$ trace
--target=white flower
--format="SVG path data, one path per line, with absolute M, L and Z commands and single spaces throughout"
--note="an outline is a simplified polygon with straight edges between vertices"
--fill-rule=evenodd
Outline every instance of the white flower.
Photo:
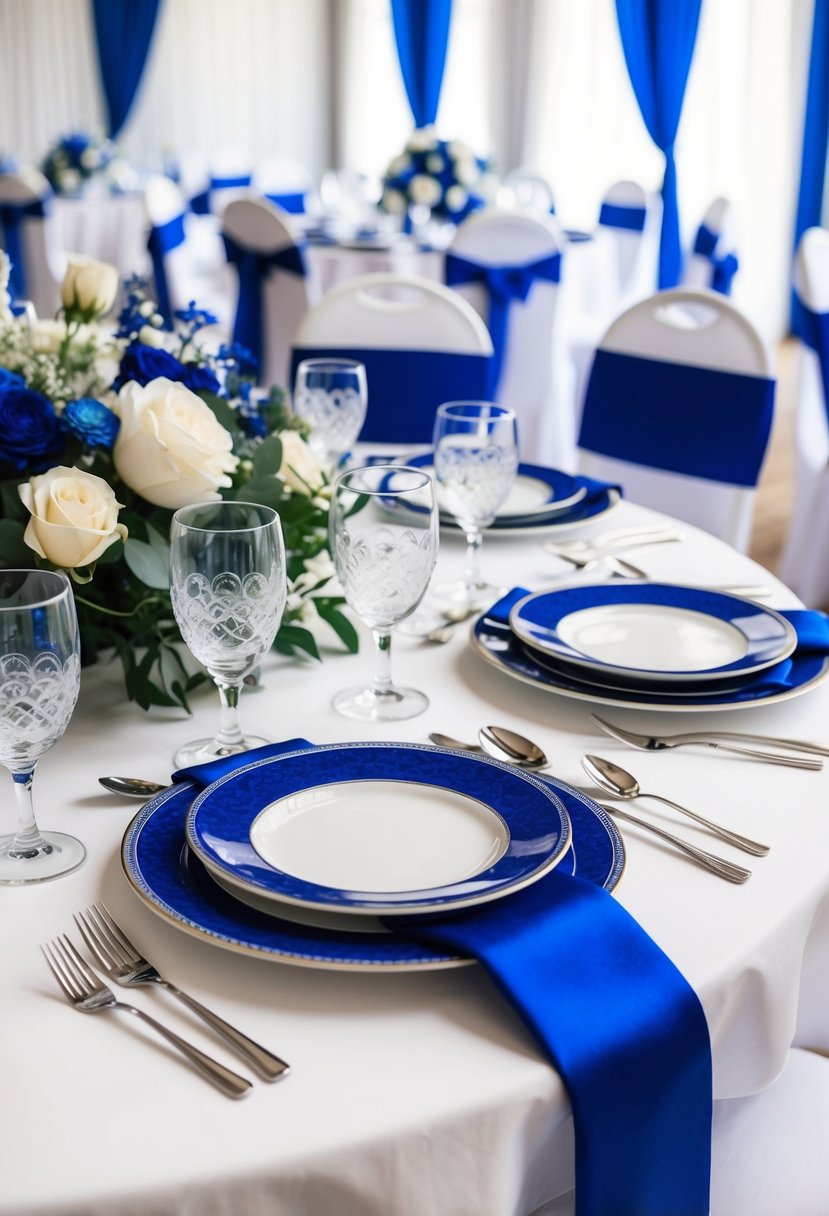
M 291 584 L 291 590 L 297 597 L 293 606 L 297 606 L 302 595 L 318 585 L 331 579 L 335 576 L 336 572 L 333 562 L 327 550 L 322 550 L 319 554 L 305 560 L 304 569 Z
M 383 193 L 382 200 L 382 204 L 384 209 L 391 214 L 395 214 L 399 215 L 405 213 L 407 205 L 405 195 L 400 191 L 390 188 L 386 188 Z
M 59 176 L 60 189 L 65 192 L 69 192 L 73 191 L 79 187 L 81 180 L 80 174 L 75 170 L 67 167 Z
M 300 434 L 295 431 L 284 431 L 279 436 L 282 443 L 282 460 L 277 475 L 293 491 L 304 495 L 312 494 L 324 485 L 324 473 L 322 467 Z
M 101 160 L 100 153 L 94 148 L 89 146 L 80 154 L 80 162 L 83 168 L 92 171 L 99 167 Z
M 429 172 L 435 174 L 439 174 L 444 168 L 446 163 L 444 157 L 439 153 L 430 153 L 426 159 L 426 167 Z
M 389 164 L 387 170 L 387 176 L 391 177 L 395 177 L 407 170 L 411 164 L 411 159 L 407 154 L 403 153 L 394 158 Z
M 138 341 L 144 345 L 159 348 L 165 347 L 167 343 L 167 337 L 165 332 L 151 325 L 144 325 L 140 330 L 138 334 Z
M 87 320 L 106 314 L 115 302 L 118 286 L 118 271 L 114 266 L 79 255 L 70 255 L 65 275 L 61 287 L 62 302 L 68 314 L 77 314 Z
M 474 157 L 470 156 L 457 159 L 454 164 L 454 173 L 457 180 L 461 185 L 468 186 L 473 184 L 478 180 L 480 173 L 477 163 Z
M 67 337 L 68 327 L 66 322 L 62 320 L 36 319 L 31 325 L 29 331 L 29 337 L 31 348 L 36 354 L 47 355 L 56 354 Z M 78 344 L 84 344 L 94 340 L 95 332 L 90 326 L 81 324 L 77 329 L 73 330 L 72 341 Z
M 455 185 L 446 190 L 445 197 L 445 202 L 447 209 L 451 212 L 460 212 L 468 202 L 468 193 L 461 185 Z
M 56 466 L 42 474 L 34 476 L 18 487 L 19 496 L 31 516 L 24 535 L 25 543 L 41 557 L 64 569 L 71 569 L 92 564 L 117 540 L 127 540 L 127 528 L 117 522 L 119 504 L 111 487 L 101 478 L 75 468 Z
M 174 510 L 193 503 L 219 500 L 219 488 L 229 488 L 239 459 L 232 454 L 232 439 L 203 400 L 182 385 L 163 378 L 158 378 L 143 386 L 130 381 L 120 391 L 118 412 L 121 418 L 121 426 L 113 451 L 114 464 L 119 474 L 128 486 L 152 504 Z
M 429 151 L 437 147 L 437 141 L 434 129 L 431 125 L 427 127 L 416 129 L 410 136 L 406 146 L 408 151 L 413 153 Z
M 12 316 L 10 308 L 10 296 L 8 290 L 8 286 L 10 275 L 10 262 L 8 257 L 4 251 L 0 250 L 0 322 L 6 322 L 11 320 Z
M 413 203 L 430 207 L 434 207 L 440 202 L 442 195 L 442 187 L 435 179 L 425 174 L 416 174 L 409 183 L 409 194 Z
M 448 153 L 454 159 L 474 158 L 474 153 L 468 144 L 461 140 L 455 139 L 448 144 Z

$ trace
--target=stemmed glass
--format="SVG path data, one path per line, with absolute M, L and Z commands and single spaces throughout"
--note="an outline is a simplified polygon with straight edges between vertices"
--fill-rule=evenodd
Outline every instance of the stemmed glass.
M 74 601 L 68 577 L 58 572 L 8 569 L 0 572 L 0 763 L 11 771 L 17 801 L 18 823 L 16 834 L 0 838 L 0 884 L 19 884 L 42 881 L 71 872 L 82 864 L 87 854 L 82 843 L 68 834 L 39 831 L 34 814 L 32 798 L 33 775 L 38 760 L 61 738 L 68 725 L 78 697 L 80 682 L 80 639 Z
M 365 419 L 368 398 L 365 366 L 360 362 L 344 358 L 315 358 L 302 361 L 297 370 L 293 403 L 293 410 L 310 425 L 309 445 L 323 465 L 330 470 L 336 467 L 344 455 L 350 452 L 359 435 Z
M 243 502 L 220 502 L 186 506 L 175 513 L 171 527 L 171 599 L 176 620 L 189 650 L 205 666 L 218 688 L 221 701 L 220 731 L 212 738 L 201 738 L 181 747 L 174 756 L 177 767 L 185 767 L 249 750 L 267 741 L 242 734 L 239 721 L 238 704 L 243 681 L 274 641 L 286 602 L 286 562 L 280 522 L 277 512 L 267 506 Z
M 466 570 L 462 581 L 433 588 L 433 593 L 460 610 L 487 606 L 499 589 L 483 580 L 480 570 L 480 552 L 483 528 L 491 524 L 514 484 L 518 467 L 518 442 L 516 416 L 511 408 L 484 401 L 457 401 L 443 404 L 437 410 L 433 434 L 435 476 L 442 492 L 440 498 L 441 507 L 454 516 L 467 538 Z
M 417 689 L 397 687 L 390 678 L 391 628 L 413 612 L 423 597 L 436 561 L 438 544 L 437 511 L 432 478 L 426 473 L 406 466 L 382 465 L 343 472 L 335 483 L 329 517 L 330 541 L 334 563 L 348 604 L 373 632 L 378 666 L 371 685 L 346 689 L 335 697 L 333 707 L 345 716 L 374 721 L 402 720 L 417 715 L 428 707 L 428 697 Z M 395 511 L 403 517 L 401 521 L 394 519 Z

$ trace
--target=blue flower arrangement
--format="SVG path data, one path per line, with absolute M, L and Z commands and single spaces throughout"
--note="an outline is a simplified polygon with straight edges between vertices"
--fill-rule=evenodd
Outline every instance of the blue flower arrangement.
M 84 132 L 76 131 L 60 137 L 44 158 L 41 169 L 55 192 L 62 195 L 72 195 L 81 191 L 86 183 L 95 177 L 102 177 L 110 189 L 119 190 L 125 185 L 125 174 L 129 175 L 129 169 L 112 142 Z
M 459 223 L 472 211 L 483 206 L 492 192 L 494 182 L 489 161 L 475 155 L 466 144 L 459 140 L 447 141 L 436 137 L 433 128 L 416 129 L 410 137 L 403 152 L 391 161 L 384 176 L 381 205 L 387 212 L 406 216 L 411 205 L 428 208 L 433 216 Z

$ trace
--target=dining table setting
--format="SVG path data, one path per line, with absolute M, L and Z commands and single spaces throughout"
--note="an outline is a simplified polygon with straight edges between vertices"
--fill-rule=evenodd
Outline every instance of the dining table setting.
M 353 457 L 331 551 L 362 634 L 380 639 L 381 679 L 393 639 L 396 707 L 414 690 L 422 698 L 395 717 L 377 696 L 337 703 L 346 683 L 364 690 L 368 656 L 327 653 L 323 663 L 287 661 L 257 642 L 260 664 L 237 709 L 258 736 L 245 751 L 192 752 L 187 739 L 216 731 L 213 697 L 193 698 L 191 722 L 171 711 L 142 714 L 125 701 L 113 662 L 83 668 L 76 710 L 37 770 L 38 819 L 80 840 L 87 856 L 59 880 L 2 886 L 6 995 L 1 1007 L 5 1178 L 0 1211 L 22 1213 L 233 1211 L 386 1213 L 573 1211 L 708 1211 L 711 1108 L 771 1087 L 792 1045 L 829 1049 L 822 1011 L 828 942 L 824 757 L 829 635 L 825 616 L 805 610 L 774 576 L 711 535 L 625 500 L 623 489 L 515 460 L 498 502 L 463 508 L 451 475 L 470 450 L 449 427 L 457 461 L 440 449 Z M 197 532 L 223 528 L 207 503 L 174 542 L 173 591 L 183 635 L 195 656 L 213 670 L 192 571 L 205 566 Z M 414 548 L 396 556 L 390 609 L 378 607 L 379 566 L 360 567 L 361 544 L 378 531 Z M 470 510 L 479 522 L 473 585 L 464 541 Z M 132 1018 L 75 1016 L 131 1009 Z

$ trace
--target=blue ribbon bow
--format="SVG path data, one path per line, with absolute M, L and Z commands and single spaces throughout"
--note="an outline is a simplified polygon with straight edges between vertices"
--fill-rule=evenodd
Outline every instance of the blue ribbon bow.
M 272 271 L 280 269 L 302 277 L 307 275 L 303 246 L 291 245 L 266 253 L 242 246 L 224 232 L 223 237 L 228 262 L 236 266 L 239 280 L 238 300 L 232 339 L 243 346 L 253 354 L 261 366 L 264 348 L 263 321 L 264 312 L 263 293 L 265 282 Z
M 3 237 L 3 246 L 10 262 L 9 294 L 12 299 L 28 299 L 27 284 L 27 276 L 22 236 L 24 222 L 31 218 L 43 219 L 47 215 L 45 199 L 37 199 L 28 203 L 22 204 L 6 202 L 0 204 L 0 227 Z
M 601 205 L 598 223 L 603 226 L 633 231 L 643 232 L 646 221 L 646 209 L 642 207 L 619 205 L 606 202 Z
M 710 261 L 712 268 L 710 284 L 711 289 L 727 296 L 731 293 L 732 281 L 739 267 L 739 262 L 734 252 L 718 255 L 716 251 L 721 236 L 702 223 L 697 232 L 694 244 L 694 253 L 704 257 Z
M 164 257 L 173 250 L 181 246 L 185 241 L 184 214 L 173 218 L 164 224 L 152 227 L 148 237 L 147 246 L 152 262 L 158 308 L 168 329 L 172 329 L 172 311 Z
M 493 344 L 490 394 L 495 399 L 501 376 L 507 347 L 507 334 L 510 308 L 514 300 L 526 301 L 537 278 L 556 284 L 560 281 L 561 265 L 561 254 L 557 252 L 537 261 L 520 265 L 486 265 L 449 253 L 445 257 L 444 280 L 449 287 L 467 283 L 478 283 L 484 286 L 488 294 L 488 327 Z

